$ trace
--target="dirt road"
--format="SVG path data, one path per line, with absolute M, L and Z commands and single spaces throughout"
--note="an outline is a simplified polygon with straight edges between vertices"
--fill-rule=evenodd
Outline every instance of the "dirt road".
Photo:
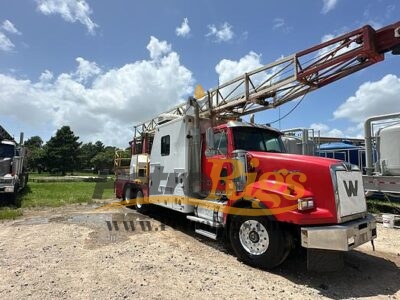
M 346 255 L 346 265 L 344 271 L 324 274 L 307 272 L 304 255 L 294 254 L 281 266 L 272 272 L 251 268 L 238 261 L 235 256 L 226 251 L 220 242 L 211 241 L 193 234 L 189 224 L 174 215 L 166 226 L 155 219 L 141 215 L 127 208 L 117 208 L 113 210 L 96 210 L 97 205 L 77 205 L 54 209 L 36 210 L 26 210 L 22 219 L 0 222 L 0 299 L 20 299 L 24 298 L 45 299 L 55 298 L 68 299 L 174 299 L 178 298 L 201 299 L 219 298 L 244 299 L 261 299 L 274 298 L 297 299 L 324 298 L 365 298 L 400 299 L 400 230 L 379 227 L 376 251 L 372 252 L 371 245 L 365 245 Z

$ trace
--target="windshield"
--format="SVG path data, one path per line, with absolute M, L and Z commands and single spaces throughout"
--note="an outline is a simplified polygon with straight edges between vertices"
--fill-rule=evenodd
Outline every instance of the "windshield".
M 247 127 L 238 127 L 233 129 L 234 141 L 235 149 L 241 149 L 251 151 L 276 152 L 281 153 L 285 152 L 283 144 L 280 137 L 279 133 L 272 131 L 266 130 L 261 128 Z
M 0 144 L 0 156 L 1 158 L 10 157 L 14 157 L 14 146 L 12 145 L 4 144 Z

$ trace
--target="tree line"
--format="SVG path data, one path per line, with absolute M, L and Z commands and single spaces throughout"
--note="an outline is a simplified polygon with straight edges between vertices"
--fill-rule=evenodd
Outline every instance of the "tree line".
M 109 146 L 105 146 L 101 141 L 85 143 L 79 142 L 79 137 L 75 135 L 68 125 L 61 128 L 54 134 L 46 144 L 39 136 L 34 136 L 26 140 L 24 144 L 28 151 L 27 159 L 29 171 L 36 171 L 40 173 L 46 171 L 51 173 L 64 175 L 68 172 L 72 173 L 75 171 L 90 171 L 97 172 L 101 170 L 112 170 L 114 163 L 114 158 L 116 147 Z

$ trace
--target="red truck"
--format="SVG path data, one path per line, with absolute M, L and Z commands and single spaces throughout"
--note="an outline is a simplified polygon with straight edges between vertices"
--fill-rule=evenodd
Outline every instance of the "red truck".
M 284 261 L 295 244 L 299 244 L 308 250 L 309 267 L 320 261 L 320 255 L 342 253 L 374 239 L 377 235 L 375 220 L 367 211 L 361 171 L 355 166 L 337 160 L 301 155 L 286 154 L 281 138 L 281 132 L 271 127 L 241 121 L 242 116 L 278 106 L 384 59 L 384 53 L 390 51 L 397 55 L 400 51 L 400 21 L 375 31 L 370 26 L 366 26 L 243 75 L 204 93 L 201 87 L 196 88 L 195 97 L 190 97 L 188 101 L 148 121 L 135 126 L 135 135 L 131 142 L 132 154 L 129 172 L 123 173 L 117 168 L 115 187 L 116 196 L 123 199 L 127 205 L 134 205 L 139 212 L 144 212 L 152 205 L 158 205 L 186 214 L 188 219 L 196 223 L 196 233 L 215 239 L 222 235 L 229 242 L 239 259 L 250 265 L 265 268 L 273 268 Z

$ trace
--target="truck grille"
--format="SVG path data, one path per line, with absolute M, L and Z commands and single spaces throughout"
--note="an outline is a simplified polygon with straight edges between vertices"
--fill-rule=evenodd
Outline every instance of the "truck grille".
M 345 163 L 337 164 L 331 167 L 331 173 L 335 191 L 338 221 L 343 222 L 359 218 L 360 216 L 365 215 L 367 210 L 363 184 L 362 175 L 357 166 L 352 165 Z
M 12 178 L 0 178 L 0 184 L 12 184 Z

